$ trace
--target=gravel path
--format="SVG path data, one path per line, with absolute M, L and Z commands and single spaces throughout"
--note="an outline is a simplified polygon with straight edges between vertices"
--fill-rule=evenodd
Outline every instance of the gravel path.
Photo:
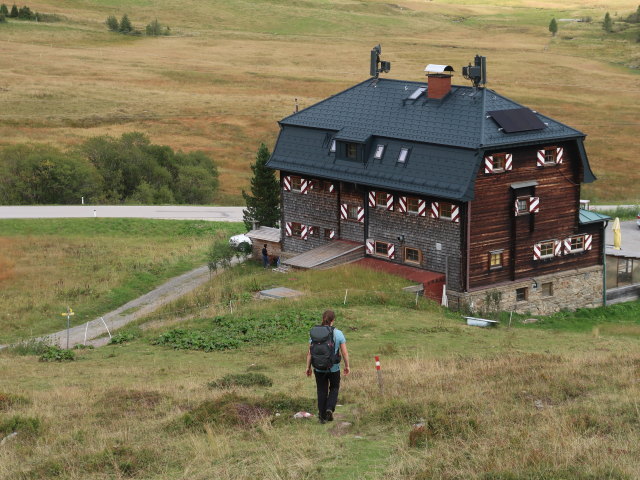
M 112 335 L 118 329 L 137 319 L 149 314 L 166 304 L 192 291 L 209 280 L 209 271 L 207 266 L 202 266 L 184 274 L 173 278 L 150 292 L 106 314 L 102 317 L 104 321 L 99 317 L 84 324 L 73 327 L 69 330 L 69 349 L 78 344 L 84 344 L 86 331 L 86 345 L 100 346 L 105 345 L 109 340 L 105 323 Z M 67 347 L 67 330 L 63 330 L 40 338 L 36 340 L 46 340 L 63 348 Z M 239 259 L 235 258 L 231 261 L 232 266 L 239 263 Z M 215 276 L 219 271 L 212 274 Z

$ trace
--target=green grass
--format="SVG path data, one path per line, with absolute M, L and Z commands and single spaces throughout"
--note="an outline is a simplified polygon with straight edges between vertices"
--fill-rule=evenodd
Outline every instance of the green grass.
M 640 214 L 640 206 L 624 207 L 619 206 L 614 209 L 604 210 L 598 210 L 598 214 L 599 213 L 610 216 L 613 219 L 617 217 L 622 221 L 631 220 L 636 220 L 638 214 Z

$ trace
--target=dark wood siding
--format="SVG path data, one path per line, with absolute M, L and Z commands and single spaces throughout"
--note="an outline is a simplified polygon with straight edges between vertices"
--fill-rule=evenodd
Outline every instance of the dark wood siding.
M 581 170 L 579 156 L 575 143 L 552 144 L 564 148 L 563 163 L 541 167 L 537 166 L 537 149 L 553 145 L 505 150 L 513 155 L 513 170 L 502 173 L 484 174 L 484 167 L 479 170 L 475 188 L 475 198 L 471 203 L 469 274 L 469 289 L 497 283 L 579 267 L 601 264 L 600 240 L 599 233 L 594 234 L 592 250 L 579 254 L 564 255 L 547 260 L 533 260 L 533 245 L 544 240 L 562 240 L 573 235 L 590 232 L 580 232 L 578 221 Z M 535 214 L 514 216 L 514 202 L 519 195 L 540 197 L 540 211 Z M 503 269 L 489 270 L 489 252 L 503 250 Z M 512 183 L 536 181 L 537 185 L 514 189 Z

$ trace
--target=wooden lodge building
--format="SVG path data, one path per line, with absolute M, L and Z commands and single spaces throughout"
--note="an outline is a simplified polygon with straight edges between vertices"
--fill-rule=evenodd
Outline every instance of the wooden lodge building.
M 580 209 L 580 184 L 595 181 L 583 143 L 585 134 L 519 104 L 486 87 L 484 57 L 476 57 L 474 65 L 463 67 L 463 75 L 473 83 L 467 86 L 452 85 L 453 68 L 441 65 L 428 65 L 427 83 L 380 78 L 379 73 L 390 65 L 379 60 L 379 47 L 372 51 L 372 77 L 280 121 L 280 133 L 268 166 L 280 171 L 282 251 L 288 254 L 301 253 L 338 241 L 361 247 L 360 255 L 443 274 L 446 278 L 449 307 L 482 311 L 490 301 L 498 302 L 500 309 L 536 313 L 603 305 L 604 224 L 608 217 Z

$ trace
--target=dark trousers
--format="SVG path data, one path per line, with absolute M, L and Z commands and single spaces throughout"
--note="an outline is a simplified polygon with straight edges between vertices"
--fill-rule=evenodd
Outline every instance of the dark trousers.
M 340 371 L 334 372 L 319 372 L 314 370 L 317 388 L 318 408 L 320 418 L 325 418 L 325 412 L 328 410 L 334 411 L 337 403 L 338 395 L 340 384 Z

